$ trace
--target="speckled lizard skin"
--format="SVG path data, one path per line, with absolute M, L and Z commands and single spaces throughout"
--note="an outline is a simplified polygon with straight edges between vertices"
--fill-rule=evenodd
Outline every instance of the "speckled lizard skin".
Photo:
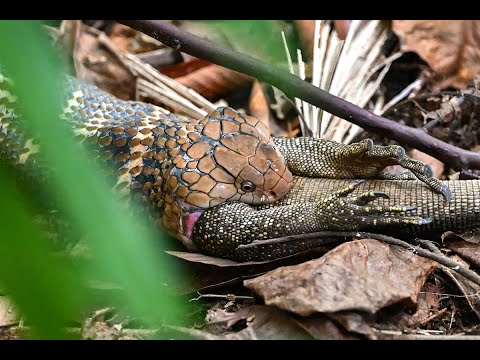
M 142 194 L 165 229 L 179 239 L 190 250 L 240 260 L 274 258 L 312 246 L 309 242 L 298 243 L 286 250 L 282 247 L 254 252 L 238 252 L 235 246 L 252 241 L 327 229 L 344 231 L 368 228 L 382 229 L 386 226 L 402 229 L 411 227 L 439 229 L 456 221 L 436 218 L 434 212 L 444 207 L 443 197 L 451 199 L 450 186 L 456 190 L 453 199 L 465 198 L 461 183 L 444 184 L 431 176 L 431 169 L 423 163 L 408 158 L 399 146 L 374 146 L 370 140 L 348 145 L 310 138 L 271 138 L 266 127 L 256 119 L 236 112 L 229 108 L 220 108 L 203 119 L 183 120 L 150 104 L 119 100 L 95 87 L 67 77 L 67 99 L 62 118 L 71 124 L 75 138 L 116 171 L 114 188 L 121 192 Z M 2 89 L 0 106 L 0 154 L 18 164 L 36 164 L 36 155 L 41 147 L 23 133 L 21 116 L 11 110 L 16 98 Z M 398 176 L 396 181 L 378 181 L 359 184 L 337 179 L 344 178 L 396 178 L 382 172 L 386 166 L 397 164 L 411 171 L 410 175 Z M 405 194 L 389 202 L 385 199 L 389 192 Z M 401 192 L 391 188 L 391 183 L 405 187 Z M 0 77 L 0 89 L 5 88 L 6 78 Z M 462 211 L 454 201 L 452 209 Z M 411 180 L 412 174 L 423 182 Z M 304 176 L 293 178 L 292 174 Z

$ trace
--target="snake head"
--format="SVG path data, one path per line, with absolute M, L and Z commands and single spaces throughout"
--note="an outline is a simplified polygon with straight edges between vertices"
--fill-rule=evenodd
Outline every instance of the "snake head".
M 287 167 L 283 156 L 275 146 L 266 126 L 255 118 L 241 114 L 229 108 L 219 108 L 201 121 L 204 126 L 202 130 L 203 138 L 199 140 L 209 144 L 209 151 L 205 152 L 198 162 L 197 171 L 201 176 L 195 185 L 190 187 L 191 193 L 185 198 L 186 202 L 199 207 L 206 208 L 220 204 L 226 201 L 238 201 L 251 204 L 258 204 L 275 202 L 285 196 L 292 186 L 292 175 Z
M 292 174 L 288 169 L 283 156 L 275 146 L 266 126 L 255 118 L 241 114 L 229 108 L 219 108 L 199 122 L 189 134 L 185 129 L 187 142 L 181 145 L 183 162 L 177 163 L 172 171 L 164 174 L 167 183 L 166 188 L 171 189 L 171 195 L 166 196 L 166 202 L 172 204 L 172 211 L 168 211 L 168 203 L 164 219 L 165 225 L 172 227 L 172 232 L 178 231 L 173 224 L 178 222 L 173 217 L 180 215 L 181 221 L 177 229 L 188 238 L 201 213 L 206 209 L 228 201 L 238 201 L 251 204 L 262 204 L 274 202 L 284 197 L 292 186 Z

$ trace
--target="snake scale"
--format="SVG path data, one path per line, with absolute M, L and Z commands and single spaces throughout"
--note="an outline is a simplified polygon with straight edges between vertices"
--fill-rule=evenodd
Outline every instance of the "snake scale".
M 318 245 L 318 240 L 312 239 L 240 250 L 239 245 L 267 239 L 326 230 L 372 230 L 385 233 L 402 230 L 405 234 L 465 229 L 479 224 L 479 181 L 442 182 L 432 177 L 430 167 L 405 155 L 404 149 L 398 146 L 378 146 L 367 140 L 349 145 L 312 138 L 273 138 L 261 121 L 228 108 L 219 108 L 202 119 L 181 119 L 153 105 L 141 102 L 120 100 L 92 85 L 86 84 L 68 76 L 65 81 L 66 99 L 62 118 L 71 125 L 73 137 L 116 172 L 112 177 L 112 186 L 119 192 L 139 195 L 151 208 L 158 223 L 175 236 L 190 250 L 241 261 L 269 259 L 290 254 Z M 22 131 L 22 117 L 13 110 L 16 99 L 7 89 L 8 78 L 0 76 L 0 155 L 16 164 L 39 166 L 36 155 L 42 148 Z M 383 171 L 388 165 L 401 165 L 410 172 L 396 176 Z M 360 179 L 380 179 L 363 182 L 339 179 Z M 444 198 L 451 201 L 446 205 Z

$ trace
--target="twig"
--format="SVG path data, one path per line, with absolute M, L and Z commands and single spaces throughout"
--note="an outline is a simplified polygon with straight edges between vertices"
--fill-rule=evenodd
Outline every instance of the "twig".
M 431 321 L 439 317 L 447 312 L 447 308 L 444 308 L 442 309 L 436 313 L 435 313 L 420 321 L 419 324 L 423 326 L 430 322 Z
M 417 87 L 421 84 L 421 79 L 417 79 L 410 84 L 406 87 L 398 94 L 394 97 L 386 104 L 383 106 L 379 113 L 379 114 L 383 114 L 388 110 L 406 97 Z
M 477 273 L 462 266 L 458 263 L 450 259 L 444 255 L 437 249 L 439 253 L 437 254 L 435 250 L 431 251 L 429 246 L 429 250 L 424 249 L 420 248 L 415 248 L 415 253 L 423 257 L 431 259 L 444 266 L 445 266 L 451 270 L 456 272 L 480 286 L 480 277 Z M 412 244 L 386 235 L 375 234 L 361 233 L 361 235 L 386 242 L 390 244 L 397 245 L 408 249 L 412 249 Z M 428 242 L 424 240 L 417 240 L 418 244 L 424 245 Z
M 220 295 L 222 294 L 201 294 L 197 292 L 199 295 L 198 297 L 190 299 L 189 302 L 196 301 L 197 301 L 203 298 L 216 298 L 225 299 L 229 301 L 244 300 L 251 300 L 255 299 L 251 296 L 239 296 L 232 294 Z
M 416 239 L 416 242 L 430 251 L 438 255 L 443 257 L 449 261 L 452 265 L 446 265 L 445 263 L 441 263 L 446 269 L 451 271 L 455 271 L 470 280 L 479 285 L 480 276 L 475 272 L 465 267 L 459 263 L 450 259 L 444 255 L 438 247 L 432 241 L 420 239 Z M 473 280 L 472 278 L 476 279 L 478 280 Z M 475 295 L 474 293 L 470 295 Z
M 449 144 L 433 137 L 423 130 L 403 125 L 382 117 L 348 102 L 316 87 L 287 72 L 269 64 L 244 54 L 231 50 L 219 47 L 215 44 L 183 31 L 171 24 L 156 20 L 117 20 L 121 23 L 144 33 L 175 49 L 248 75 L 270 84 L 280 89 L 291 97 L 297 97 L 330 113 L 347 120 L 367 130 L 378 133 L 404 144 L 408 144 L 428 154 L 437 158 L 455 169 L 466 169 L 471 168 L 480 169 L 480 154 L 465 150 Z
M 266 245 L 277 244 L 285 242 L 306 240 L 315 238 L 319 238 L 319 245 L 327 244 L 333 242 L 340 241 L 338 240 L 330 240 L 330 238 L 345 237 L 345 238 L 355 236 L 360 233 L 354 232 L 340 232 L 324 231 L 322 232 L 318 232 L 302 234 L 263 240 L 255 240 L 248 244 L 243 244 L 239 245 L 236 249 L 240 250 L 254 247 Z
M 369 238 L 379 240 L 390 244 L 399 246 L 410 250 L 414 247 L 414 253 L 418 255 L 432 260 L 447 267 L 451 270 L 456 272 L 480 286 L 480 275 L 464 267 L 440 253 L 436 253 L 433 251 L 420 248 L 413 245 L 405 241 L 394 238 L 386 235 L 364 232 L 346 232 L 325 231 L 321 232 L 318 232 L 264 240 L 255 240 L 248 244 L 238 245 L 237 250 L 270 244 L 275 244 L 292 241 L 297 241 L 301 240 L 319 238 L 319 245 L 322 245 L 337 241 L 335 238 L 360 237 Z M 418 240 L 419 244 L 423 245 L 428 241 L 422 240 Z
M 435 253 L 439 255 L 443 255 L 442 254 L 440 250 L 437 246 L 434 245 L 432 241 L 420 239 L 416 239 L 416 242 L 422 246 Z

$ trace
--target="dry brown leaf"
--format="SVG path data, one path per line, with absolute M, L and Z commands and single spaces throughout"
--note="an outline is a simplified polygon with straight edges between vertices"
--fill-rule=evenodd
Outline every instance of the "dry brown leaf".
M 340 39 L 344 40 L 346 37 L 349 31 L 350 26 L 352 22 L 352 20 L 335 20 L 335 28 Z
M 168 66 L 172 64 L 177 64 L 182 60 L 180 54 L 176 50 L 169 48 L 163 48 L 155 50 L 138 54 L 136 54 L 136 57 L 143 62 L 152 66 L 157 69 L 161 67 Z
M 10 326 L 15 324 L 19 322 L 19 317 L 17 313 L 14 308 L 12 301 L 5 296 L 0 296 L 0 327 Z
M 456 285 L 460 292 L 464 297 L 464 299 L 471 309 L 477 316 L 480 320 L 480 286 L 471 281 L 470 280 L 446 267 L 442 267 L 442 269 L 445 273 L 453 282 Z M 457 262 L 462 266 L 468 268 L 470 265 L 463 260 L 458 256 L 456 255 L 449 258 Z
M 255 265 L 264 264 L 272 261 L 265 261 L 257 262 L 253 261 L 249 262 L 236 262 L 232 260 L 214 257 L 205 255 L 198 253 L 187 252 L 175 251 L 166 251 L 167 254 L 177 257 L 190 262 L 199 263 L 221 267 L 239 267 Z
M 187 57 L 182 55 L 184 61 L 177 63 L 164 66 L 159 70 L 161 73 L 173 79 L 179 78 L 187 75 L 197 70 L 205 67 L 211 65 L 211 63 L 205 60 L 193 57 Z
M 418 297 L 416 310 L 413 314 L 409 309 L 402 306 L 395 306 L 385 309 L 374 315 L 352 311 L 345 311 L 327 314 L 327 316 L 343 326 L 351 333 L 360 334 L 370 339 L 377 339 L 393 332 L 405 332 L 414 331 L 420 326 L 424 326 L 429 322 L 446 315 L 446 309 L 439 310 L 440 292 L 439 287 L 428 281 L 423 287 Z
M 258 119 L 267 126 L 272 136 L 279 137 L 283 136 L 286 137 L 292 137 L 291 131 L 285 128 L 291 123 L 284 121 L 279 123 L 274 119 L 270 110 L 270 106 L 267 94 L 263 85 L 257 80 L 255 80 L 250 94 L 249 105 L 249 114 L 254 117 Z M 296 133 L 292 136 L 295 137 Z
M 298 265 L 278 268 L 254 279 L 244 281 L 245 286 L 264 298 L 266 304 L 271 305 L 306 316 L 318 312 L 333 312 L 345 310 L 358 310 L 373 313 L 386 306 L 402 301 L 415 303 L 419 292 L 428 275 L 432 272 L 436 265 L 433 261 L 416 256 L 410 251 L 387 245 L 374 240 L 367 239 L 349 242 L 338 246 L 321 258 L 309 261 Z
M 251 327 L 248 327 L 241 331 L 234 333 L 228 333 L 224 335 L 214 335 L 206 331 L 192 328 L 180 327 L 169 327 L 173 330 L 190 338 L 200 340 L 255 340 L 257 339 L 256 335 Z
M 314 38 L 315 32 L 315 20 L 294 20 L 295 27 L 302 46 L 303 51 L 306 55 L 308 59 L 312 59 L 313 57 Z
M 374 322 L 372 318 L 372 315 L 364 313 L 360 313 L 353 311 L 341 311 L 338 312 L 327 314 L 327 316 L 343 326 L 343 327 L 350 332 L 366 336 L 370 339 L 376 339 L 376 337 L 372 326 Z
M 354 335 L 348 333 L 335 322 L 330 319 L 326 316 L 322 314 L 316 314 L 305 318 L 301 317 L 295 318 L 299 325 L 303 327 L 312 337 L 318 340 L 337 340 L 358 339 Z
M 182 294 L 187 294 L 195 291 L 210 292 L 216 289 L 239 284 L 242 284 L 244 280 L 252 278 L 278 267 L 288 265 L 296 264 L 316 258 L 322 255 L 327 251 L 325 247 L 321 247 L 286 257 L 268 261 L 260 262 L 250 262 L 238 263 L 228 259 L 217 258 L 195 253 L 176 251 L 166 251 L 166 253 L 184 261 L 191 263 L 187 266 L 192 276 L 184 277 L 182 281 L 175 282 L 175 292 Z
M 230 338 L 235 335 L 239 338 L 245 339 L 280 340 L 294 339 L 298 340 L 303 339 L 312 339 L 308 332 L 293 318 L 291 314 L 273 307 L 258 305 L 243 308 L 235 313 L 227 313 L 221 309 L 216 309 L 216 314 L 210 315 L 211 319 L 209 323 L 214 324 L 217 329 L 223 322 L 223 329 L 228 330 L 237 327 L 243 327 L 243 329 L 233 334 L 231 333 L 224 334 Z
M 431 282 L 427 282 L 423 288 L 422 292 L 419 296 L 417 309 L 413 314 L 402 312 L 401 318 L 396 323 L 401 326 L 413 328 L 419 325 L 424 325 L 433 320 L 433 316 L 438 314 L 446 308 L 440 309 L 442 287 L 438 284 Z
M 198 253 L 194 253 L 178 251 L 164 251 L 168 254 L 193 263 L 198 263 L 207 265 L 211 265 L 219 267 L 244 267 L 249 268 L 253 266 L 260 266 L 274 264 L 276 267 L 284 265 L 291 265 L 310 260 L 313 258 L 318 258 L 331 249 L 326 246 L 319 246 L 319 247 L 311 249 L 295 254 L 271 260 L 259 261 L 237 262 L 227 259 L 214 257 Z
M 449 232 L 450 236 L 444 239 L 444 245 L 448 248 L 452 250 L 463 258 L 469 261 L 475 265 L 475 266 L 480 268 L 480 243 L 476 243 L 463 240 L 466 235 L 457 235 L 453 233 Z M 451 238 L 456 236 L 456 239 Z
M 413 150 L 409 151 L 409 156 L 414 159 L 421 161 L 431 166 L 433 171 L 433 177 L 440 178 L 438 179 L 442 179 L 444 178 L 443 174 L 445 167 L 444 163 L 433 157 L 427 154 L 416 149 L 411 149 Z
M 278 104 L 271 106 L 265 86 L 257 80 L 255 80 L 250 94 L 249 105 L 249 114 L 260 120 L 268 127 L 271 135 L 277 137 L 295 137 L 300 130 L 299 128 L 298 117 L 290 121 L 278 121 L 272 114 L 271 108 L 279 108 Z
M 194 256 L 190 257 L 188 253 L 168 251 L 168 254 L 184 261 L 189 261 L 188 270 L 189 276 L 185 276 L 179 279 L 173 286 L 176 293 L 184 295 L 200 291 L 204 292 L 207 291 L 211 292 L 218 288 L 227 286 L 240 285 L 243 280 L 253 277 L 264 272 L 265 270 L 250 266 L 244 267 L 238 267 L 234 265 L 228 266 L 228 261 L 220 266 L 216 263 L 217 258 L 210 258 L 206 255 L 204 259 L 202 255 L 198 257 Z
M 270 123 L 270 110 L 267 98 L 263 89 L 262 84 L 258 80 L 254 80 L 254 82 L 250 93 L 249 106 L 249 113 L 254 117 L 261 121 L 266 127 L 270 129 L 271 134 Z
M 134 54 L 147 52 L 156 50 L 165 45 L 156 40 L 142 33 L 127 26 L 121 24 L 115 23 L 112 27 L 110 33 L 109 31 L 109 36 L 111 40 L 116 46 L 120 51 Z
M 459 88 L 465 88 L 473 82 L 474 77 L 480 73 L 480 20 L 393 20 L 392 25 L 393 30 L 400 39 L 402 51 L 414 51 L 430 65 L 432 69 L 442 77 L 442 83 L 437 86 L 442 88 L 452 85 Z
M 102 89 L 122 99 L 126 100 L 133 99 L 135 92 L 135 78 L 112 53 L 99 43 L 99 36 L 106 36 L 103 32 L 82 24 L 76 28 L 77 35 L 76 36 L 73 56 L 75 61 L 76 72 L 77 78 L 85 82 L 99 86 Z
M 199 69 L 187 75 L 175 78 L 175 80 L 187 87 L 191 88 L 209 100 L 215 100 L 220 98 L 233 90 L 234 90 L 247 85 L 253 80 L 251 77 L 215 64 L 212 64 Z
M 175 283 L 175 291 L 179 294 L 189 294 L 196 291 L 203 293 L 207 291 L 211 292 L 223 287 L 237 285 L 241 285 L 243 281 L 259 275 L 275 267 L 275 265 L 270 265 L 265 262 L 238 263 L 230 260 L 206 256 L 201 254 L 176 251 L 165 251 L 170 255 L 190 263 L 188 269 L 190 276 L 184 277 Z

